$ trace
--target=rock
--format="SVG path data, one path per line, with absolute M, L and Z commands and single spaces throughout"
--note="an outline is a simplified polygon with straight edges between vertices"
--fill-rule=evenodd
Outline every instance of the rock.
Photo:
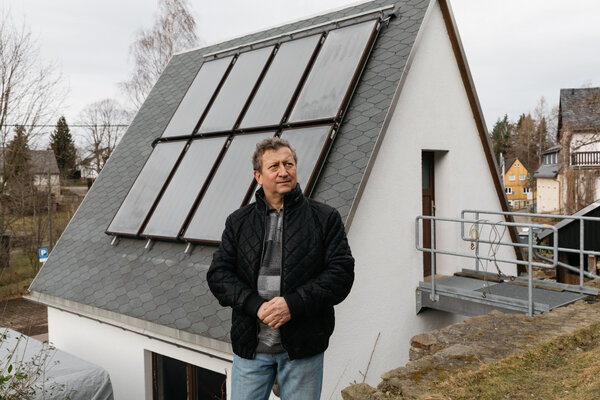
M 439 342 L 438 338 L 430 333 L 423 333 L 415 336 L 410 340 L 411 347 L 409 351 L 409 360 L 412 361 L 417 360 L 423 357 L 434 353 L 438 351 L 445 346 Z
M 365 383 L 358 383 L 360 384 L 355 384 L 343 389 L 341 393 L 344 400 L 371 400 L 373 397 L 373 395 L 376 391 L 376 389 Z
M 435 336 L 430 333 L 422 333 L 413 337 L 410 342 L 411 346 L 427 350 L 431 348 L 431 346 L 438 342 Z
M 438 352 L 434 356 L 436 360 L 449 359 L 468 359 L 472 358 L 479 353 L 479 349 L 477 345 L 471 345 L 455 344 Z

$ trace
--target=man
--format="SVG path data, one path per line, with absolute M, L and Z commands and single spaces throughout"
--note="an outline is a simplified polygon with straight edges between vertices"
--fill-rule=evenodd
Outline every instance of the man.
M 277 138 L 268 138 L 259 143 L 253 157 L 254 178 L 263 187 L 256 192 L 256 201 L 232 213 L 227 219 L 220 246 L 214 255 L 207 277 L 210 288 L 221 305 L 232 307 L 231 339 L 234 353 L 231 395 L 233 400 L 259 400 L 268 398 L 276 376 L 281 397 L 284 400 L 303 399 L 319 399 L 322 385 L 323 356 L 334 328 L 334 306 L 347 296 L 352 286 L 354 263 L 339 213 L 332 207 L 304 197 L 297 181 L 296 171 L 297 157 L 287 141 Z

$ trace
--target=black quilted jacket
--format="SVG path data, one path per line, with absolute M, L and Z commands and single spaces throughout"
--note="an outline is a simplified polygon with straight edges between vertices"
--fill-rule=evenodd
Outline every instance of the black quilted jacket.
M 339 303 L 349 294 L 354 278 L 354 262 L 339 213 L 334 208 L 304 197 L 299 186 L 284 196 L 284 209 L 281 293 L 288 305 L 292 319 L 280 328 L 282 344 L 291 359 L 308 357 L 325 351 L 334 328 L 334 313 L 333 306 Z M 256 196 L 256 201 L 232 213 L 227 219 L 220 246 L 214 255 L 207 277 L 209 287 L 222 306 L 229 306 L 233 308 L 232 317 L 231 338 L 234 353 L 243 358 L 254 358 L 257 343 L 258 323 L 257 312 L 264 299 L 259 296 L 256 287 L 263 247 L 267 210 L 263 190 L 259 189 Z

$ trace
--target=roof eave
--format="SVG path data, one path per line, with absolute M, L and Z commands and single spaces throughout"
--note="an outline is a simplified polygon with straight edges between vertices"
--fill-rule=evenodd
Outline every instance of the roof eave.
M 23 296 L 27 299 L 47 306 L 56 309 L 135 333 L 157 340 L 165 342 L 197 352 L 228 361 L 233 360 L 233 351 L 230 343 L 176 329 L 137 318 L 87 305 L 59 297 L 31 290 L 28 296 Z

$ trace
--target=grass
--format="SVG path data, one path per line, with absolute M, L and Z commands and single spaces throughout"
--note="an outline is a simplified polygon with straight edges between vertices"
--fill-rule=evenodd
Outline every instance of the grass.
M 0 269 L 0 299 L 13 296 L 24 293 L 35 276 L 35 271 L 28 257 L 25 253 L 13 250 L 10 257 L 10 265 L 8 268 Z
M 460 373 L 452 376 L 437 386 L 438 394 L 447 399 L 495 400 L 500 399 L 542 399 L 591 400 L 600 398 L 600 322 L 589 327 L 581 329 L 569 335 L 558 337 L 520 355 L 512 356 L 493 364 L 486 365 L 477 371 Z
M 10 266 L 0 270 L 0 299 L 24 293 L 35 276 L 38 267 L 37 262 L 37 247 L 48 247 L 48 212 L 42 212 L 37 217 L 29 216 L 20 217 L 7 213 L 3 215 L 6 232 L 11 235 Z M 80 199 L 74 200 L 65 200 L 61 205 L 58 210 L 52 213 L 53 243 L 56 242 L 79 205 Z M 24 244 L 24 239 L 39 229 L 43 238 L 39 245 L 30 242 Z M 25 250 L 30 246 L 34 247 L 29 249 L 35 253 L 34 266 Z

